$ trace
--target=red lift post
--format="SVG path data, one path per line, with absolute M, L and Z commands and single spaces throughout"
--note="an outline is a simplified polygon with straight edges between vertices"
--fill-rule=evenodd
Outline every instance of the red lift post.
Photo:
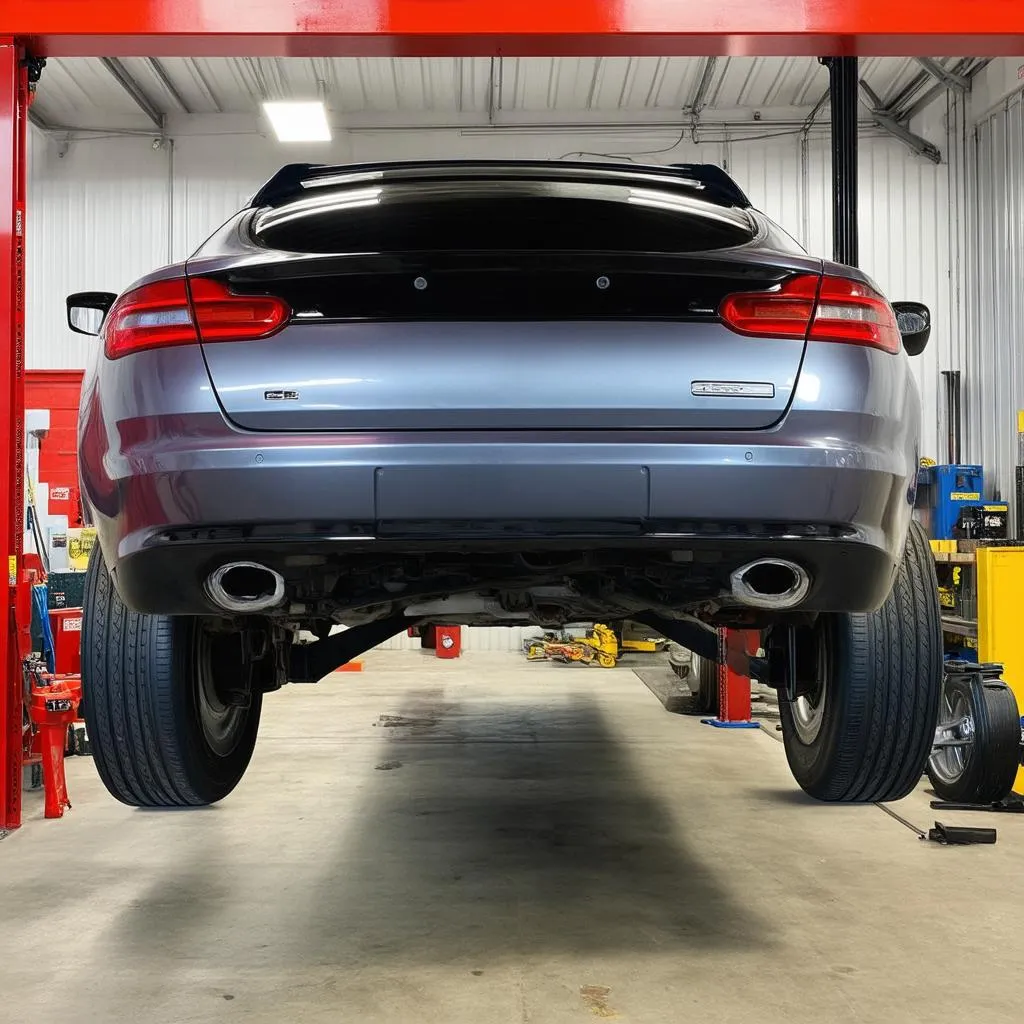
M 24 385 L 26 134 L 28 103 L 27 69 L 21 65 L 19 49 L 12 39 L 0 39 L 0 403 L 0 479 L 6 487 L 0 498 L 0 537 L 4 539 L 5 604 L 0 626 L 0 828 L 14 828 L 20 824 L 22 779 L 21 775 L 24 720 L 22 658 L 28 653 L 31 598 L 22 558 L 24 526 Z
M 17 621 L 28 626 L 28 588 L 22 577 L 24 332 L 25 138 L 29 92 L 24 56 L 357 56 L 569 56 L 720 55 L 1011 56 L 1024 52 L 1024 4 L 1019 0 L 721 0 L 710 5 L 674 0 L 528 0 L 507 5 L 484 0 L 270 0 L 73 0 L 16 0 L 0 12 L 0 404 L 0 478 L 8 487 L 0 497 L 0 537 L 7 539 L 8 599 L 0 630 L 0 828 L 20 825 L 21 751 L 23 714 L 21 652 L 12 609 L 18 600 L 25 606 Z

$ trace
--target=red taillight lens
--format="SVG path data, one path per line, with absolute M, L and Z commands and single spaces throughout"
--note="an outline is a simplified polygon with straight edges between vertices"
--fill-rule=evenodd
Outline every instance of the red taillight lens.
M 108 314 L 103 327 L 105 351 L 108 358 L 114 359 L 142 349 L 194 343 L 197 339 L 190 312 L 184 279 L 177 279 L 148 284 L 120 296 Z
M 900 350 L 901 339 L 895 315 L 889 303 L 871 287 L 856 281 L 834 277 L 824 277 L 808 340 L 864 345 L 895 354 Z
M 719 312 L 724 323 L 738 333 L 755 337 L 804 338 L 810 340 L 864 345 L 892 353 L 899 352 L 900 337 L 894 313 L 886 300 L 866 284 L 842 278 L 801 275 L 787 280 L 775 291 L 731 294 L 722 301 Z
M 196 278 L 189 281 L 195 319 L 203 342 L 210 342 L 264 338 L 279 330 L 287 321 L 290 315 L 290 308 L 282 299 L 271 296 L 250 296 L 234 295 L 220 282 L 204 278 Z
M 186 283 L 184 278 L 147 284 L 121 296 L 109 313 L 104 326 L 105 352 L 112 359 L 145 349 L 195 343 L 239 340 L 252 340 L 269 336 L 281 328 L 290 317 L 290 309 L 284 301 L 272 296 L 234 296 L 223 283 L 198 277 Z
M 735 331 L 749 336 L 797 338 L 805 338 L 813 312 L 819 281 L 817 275 L 803 275 L 786 280 L 776 291 L 741 293 L 726 296 L 718 311 L 725 324 Z

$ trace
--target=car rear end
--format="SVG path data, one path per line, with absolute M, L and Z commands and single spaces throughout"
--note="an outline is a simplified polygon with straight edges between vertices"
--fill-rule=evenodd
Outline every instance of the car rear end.
M 728 185 L 695 169 L 628 169 L 562 164 L 425 164 L 356 169 L 304 168 L 279 176 L 186 263 L 147 277 L 119 299 L 104 328 L 104 352 L 83 396 L 83 483 L 109 564 L 126 599 L 143 611 L 212 611 L 203 581 L 216 565 L 242 551 L 284 572 L 304 559 L 455 549 L 539 551 L 562 548 L 666 551 L 675 562 L 714 565 L 701 577 L 718 586 L 750 559 L 772 556 L 792 560 L 810 574 L 801 608 L 855 611 L 877 606 L 888 591 L 910 517 L 917 461 L 918 400 L 890 307 L 863 275 L 807 256 Z

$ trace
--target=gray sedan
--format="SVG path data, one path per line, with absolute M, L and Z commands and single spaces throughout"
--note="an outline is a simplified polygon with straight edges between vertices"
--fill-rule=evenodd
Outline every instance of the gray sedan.
M 204 804 L 225 797 L 243 774 L 255 742 L 263 695 L 290 681 L 313 680 L 406 627 L 433 623 L 560 626 L 568 622 L 633 618 L 694 651 L 708 664 L 725 657 L 780 690 L 785 746 L 797 782 L 822 800 L 876 800 L 902 797 L 919 779 L 933 734 L 942 671 L 938 606 L 928 544 L 913 523 L 921 407 L 907 358 L 928 340 L 928 310 L 908 302 L 894 308 L 862 272 L 809 256 L 718 168 L 524 162 L 285 167 L 186 261 L 151 273 L 119 296 L 95 291 L 68 297 L 69 324 L 103 338 L 83 390 L 79 440 L 83 499 L 100 538 L 90 567 L 82 649 L 86 712 L 100 775 L 115 797 L 134 805 Z M 762 655 L 719 651 L 719 627 L 760 630 Z M 296 645 L 300 629 L 318 640 Z

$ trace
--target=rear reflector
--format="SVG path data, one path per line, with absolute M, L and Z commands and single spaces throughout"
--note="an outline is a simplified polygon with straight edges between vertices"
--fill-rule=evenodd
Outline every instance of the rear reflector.
M 124 294 L 117 301 L 106 318 L 103 331 L 106 357 L 113 359 L 141 350 L 196 343 L 201 339 L 205 342 L 249 340 L 267 337 L 281 328 L 290 317 L 290 309 L 285 301 L 272 296 L 234 296 L 223 283 L 211 279 L 197 278 L 188 282 L 178 279 L 151 283 Z
M 738 333 L 754 337 L 785 337 L 869 346 L 891 353 L 899 352 L 901 340 L 894 312 L 887 301 L 871 287 L 856 281 L 832 276 L 801 275 L 785 281 L 776 291 L 728 295 L 721 303 L 719 314 L 726 325 Z

